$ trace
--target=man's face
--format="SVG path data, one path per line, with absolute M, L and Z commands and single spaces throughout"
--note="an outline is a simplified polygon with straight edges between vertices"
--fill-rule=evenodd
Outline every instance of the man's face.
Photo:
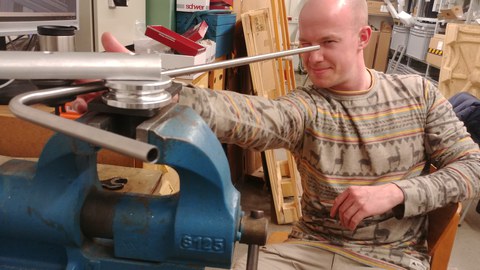
M 318 14 L 314 16 L 303 17 L 300 21 L 300 43 L 302 47 L 313 45 L 321 45 L 320 49 L 316 51 L 302 54 L 302 59 L 304 66 L 307 70 L 310 79 L 315 86 L 323 88 L 329 88 L 337 90 L 349 90 L 352 86 L 352 79 L 357 78 L 355 73 L 358 69 L 356 65 L 358 54 L 359 30 L 355 29 L 349 17 L 328 18 L 333 16 Z

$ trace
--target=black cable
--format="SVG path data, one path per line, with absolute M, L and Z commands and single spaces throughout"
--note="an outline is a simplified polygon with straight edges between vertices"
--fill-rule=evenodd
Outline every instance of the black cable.
M 20 39 L 24 37 L 24 35 L 19 35 L 21 36 L 18 36 L 14 39 L 9 41 L 6 45 L 10 45 L 8 44 L 13 43 Z

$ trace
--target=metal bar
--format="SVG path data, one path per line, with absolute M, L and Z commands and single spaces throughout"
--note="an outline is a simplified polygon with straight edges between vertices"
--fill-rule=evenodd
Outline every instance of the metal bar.
M 259 251 L 259 247 L 258 245 L 250 244 L 252 245 L 248 245 L 247 258 L 247 265 L 246 269 L 249 270 L 257 270 L 258 266 Z
M 311 51 L 319 49 L 319 45 L 254 56 L 240 58 L 224 61 L 189 67 L 161 71 L 161 56 L 153 54 L 102 53 L 78 52 L 32 52 L 0 51 L 0 79 L 96 79 L 119 80 L 158 80 L 164 75 L 174 77 L 212 70 L 239 66 L 247 64 Z
M 151 54 L 106 53 L 76 52 L 46 52 L 16 51 L 0 51 L 0 79 L 97 79 L 120 80 L 159 80 L 161 76 L 161 55 Z
M 102 81 L 90 84 L 79 86 L 62 87 L 45 90 L 30 92 L 14 97 L 9 104 L 9 108 L 12 113 L 18 117 L 59 132 L 104 148 L 132 157 L 148 162 L 155 162 L 158 158 L 159 152 L 157 147 L 149 144 L 99 129 L 74 121 L 65 119 L 55 115 L 32 108 L 27 105 L 29 105 L 50 99 L 82 94 L 101 90 L 105 88 Z
M 320 45 L 306 47 L 288 50 L 284 51 L 265 54 L 262 55 L 252 56 L 217 62 L 194 66 L 169 70 L 162 71 L 162 74 L 167 76 L 174 77 L 186 75 L 201 72 L 217 69 L 229 68 L 243 65 L 266 60 L 288 56 L 303 53 L 312 51 L 320 49 Z

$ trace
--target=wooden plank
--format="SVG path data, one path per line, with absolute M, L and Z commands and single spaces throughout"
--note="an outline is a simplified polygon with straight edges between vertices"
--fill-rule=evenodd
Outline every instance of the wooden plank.
M 297 188 L 297 172 L 289 173 L 296 169 L 291 153 L 287 153 L 287 160 L 285 161 L 288 166 L 283 165 L 284 163 L 278 161 L 275 156 L 274 150 L 265 151 L 265 156 L 270 184 L 272 191 L 274 205 L 278 224 L 291 223 L 297 221 L 301 215 L 300 204 Z M 242 21 L 245 39 L 249 56 L 277 51 L 282 48 L 275 45 L 280 43 L 278 27 L 276 30 L 277 35 L 272 35 L 270 14 L 269 10 L 274 10 L 266 8 L 265 9 L 253 10 L 242 14 Z M 282 59 L 261 62 L 250 64 L 252 76 L 253 85 L 257 95 L 271 98 L 275 98 L 286 94 L 286 87 L 284 73 L 285 71 Z M 274 21 L 273 26 L 279 23 Z M 270 80 L 265 80 L 265 78 L 273 78 Z
M 274 52 L 275 50 L 274 44 L 271 36 L 270 21 L 270 17 L 268 9 L 261 9 L 259 10 L 255 10 L 242 14 L 242 21 L 248 54 L 250 56 Z M 275 98 L 281 96 L 285 88 L 280 84 L 280 80 L 278 72 L 277 73 L 278 67 L 276 59 L 249 64 L 253 74 L 257 74 L 261 76 L 252 76 L 253 85 L 258 95 L 270 98 Z
M 281 50 L 287 50 L 291 49 L 291 45 L 290 34 L 288 28 L 288 23 L 286 9 L 284 0 L 276 0 L 278 3 L 278 15 L 280 19 L 282 42 Z M 295 71 L 294 73 L 293 62 L 292 57 L 282 59 L 284 62 L 285 72 L 284 70 L 285 75 L 287 91 L 291 91 L 296 88 Z
M 282 51 L 284 46 L 283 41 L 283 34 L 279 27 L 282 26 L 278 19 L 280 17 L 279 13 L 278 4 L 278 0 L 271 0 L 271 8 L 270 13 L 273 20 L 273 25 L 274 33 L 273 37 L 274 39 L 275 51 Z M 280 82 L 282 86 L 282 90 L 281 95 L 285 95 L 287 87 L 286 83 L 284 70 L 285 70 L 283 59 L 279 58 L 277 61 L 277 65 L 279 76 Z
M 215 69 L 217 70 L 212 70 L 207 73 L 209 73 L 208 78 L 208 87 L 209 89 L 218 90 L 224 90 L 225 88 L 225 69 Z M 225 55 L 215 59 L 215 62 L 225 61 L 227 59 Z

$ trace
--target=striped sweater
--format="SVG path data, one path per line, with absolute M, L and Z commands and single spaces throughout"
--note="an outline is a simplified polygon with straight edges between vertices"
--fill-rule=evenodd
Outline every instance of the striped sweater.
M 303 217 L 293 228 L 289 239 L 321 247 L 373 266 L 394 269 L 398 268 L 425 269 L 429 267 L 426 242 L 427 212 L 450 203 L 478 196 L 480 188 L 480 156 L 478 148 L 455 115 L 448 101 L 427 80 L 415 75 L 389 75 L 369 70 L 372 75 L 372 84 L 369 90 L 344 92 L 317 88 L 313 86 L 299 88 L 285 96 L 272 100 L 225 91 L 184 88 L 180 97 L 180 103 L 191 107 L 203 117 L 221 141 L 261 151 L 266 149 L 285 148 L 291 151 L 295 157 L 301 177 L 303 189 L 302 202 Z M 386 213 L 364 219 L 353 232 L 342 227 L 337 219 L 332 219 L 329 215 L 333 200 L 350 185 L 379 185 L 394 182 L 404 192 L 405 200 L 403 204 Z M 440 170 L 425 176 L 420 175 L 427 159 Z

